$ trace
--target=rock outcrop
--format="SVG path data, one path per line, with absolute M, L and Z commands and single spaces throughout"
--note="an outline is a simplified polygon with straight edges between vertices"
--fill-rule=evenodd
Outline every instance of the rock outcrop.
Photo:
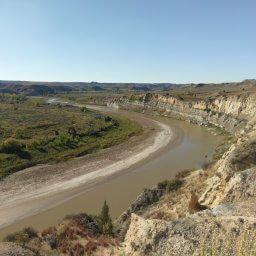
M 160 95 L 146 94 L 138 100 L 131 101 L 126 97 L 113 100 L 108 105 L 114 104 L 123 107 L 170 116 L 202 125 L 219 127 L 233 134 L 233 143 L 217 162 L 207 171 L 200 170 L 187 177 L 185 184 L 179 192 L 182 196 L 176 196 L 175 200 L 170 199 L 175 195 L 170 195 L 169 203 L 159 203 L 157 210 L 177 212 L 177 216 L 168 219 L 156 218 L 149 214 L 131 214 L 131 222 L 124 241 L 125 255 L 208 255 L 214 251 L 214 255 L 219 255 L 224 251 L 229 252 L 229 255 L 255 255 L 253 250 L 256 226 L 256 209 L 255 205 L 256 195 L 256 103 L 256 94 L 251 93 L 242 95 L 218 96 L 199 101 L 186 101 L 173 97 Z M 189 212 L 187 191 L 191 188 L 191 183 L 196 184 L 200 204 L 207 205 L 209 209 L 195 213 Z M 180 212 L 183 206 L 184 214 Z M 183 198 L 187 204 L 185 208 Z
M 119 237 L 123 240 L 129 227 L 131 220 L 131 214 L 137 212 L 141 211 L 146 207 L 158 201 L 164 193 L 164 190 L 156 187 L 155 187 L 151 189 L 145 189 L 138 197 L 122 215 L 115 221 L 116 231 Z

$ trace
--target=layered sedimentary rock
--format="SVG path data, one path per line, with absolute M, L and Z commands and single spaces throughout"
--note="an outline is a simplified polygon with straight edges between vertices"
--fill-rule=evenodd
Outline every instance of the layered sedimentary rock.
M 225 96 L 221 95 L 208 98 L 204 100 L 194 100 L 186 101 L 182 98 L 152 94 L 146 94 L 131 100 L 126 96 L 116 99 L 108 99 L 108 105 L 142 111 L 149 113 L 158 113 L 165 116 L 169 116 L 207 126 L 211 125 L 224 129 L 233 134 L 233 142 L 230 147 L 214 165 L 202 184 L 198 185 L 199 202 L 209 207 L 210 209 L 193 214 L 184 207 L 185 217 L 166 220 L 139 217 L 129 208 L 125 214 L 130 213 L 131 221 L 124 241 L 125 255 L 199 255 L 202 251 L 210 253 L 212 238 L 219 242 L 213 248 L 219 253 L 223 250 L 228 250 L 227 245 L 221 247 L 224 238 L 229 237 L 232 241 L 230 245 L 231 255 L 237 255 L 239 251 L 244 250 L 244 255 L 250 255 L 249 246 L 241 249 L 239 245 L 244 227 L 248 226 L 246 236 L 251 236 L 256 228 L 256 209 L 254 203 L 256 199 L 256 112 L 256 94 L 246 94 Z M 195 179 L 205 175 L 203 170 L 199 170 L 193 174 L 194 178 L 186 177 L 187 189 Z M 183 197 L 180 195 L 180 201 L 168 206 L 171 212 L 181 208 Z M 140 202 L 144 192 L 135 203 Z

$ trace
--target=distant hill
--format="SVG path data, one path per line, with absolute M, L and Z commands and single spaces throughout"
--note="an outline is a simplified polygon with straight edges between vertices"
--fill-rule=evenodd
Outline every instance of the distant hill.
M 0 80 L 0 93 L 23 94 L 30 96 L 37 96 L 64 92 L 87 91 L 100 91 L 104 92 L 113 91 L 163 91 L 182 86 L 184 84 L 162 83 L 109 83 L 87 82 L 40 82 L 18 81 L 6 81 Z

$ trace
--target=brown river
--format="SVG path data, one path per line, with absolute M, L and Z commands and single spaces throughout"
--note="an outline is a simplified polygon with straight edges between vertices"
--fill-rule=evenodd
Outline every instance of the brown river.
M 113 219 L 119 216 L 136 198 L 145 188 L 149 188 L 156 184 L 160 181 L 174 177 L 179 171 L 189 168 L 200 168 L 202 164 L 210 160 L 213 153 L 222 138 L 214 135 L 205 128 L 185 122 L 169 118 L 159 117 L 153 117 L 157 120 L 169 125 L 172 129 L 174 135 L 179 134 L 175 139 L 164 148 L 153 154 L 148 158 L 125 170 L 103 179 L 96 184 L 87 185 L 72 189 L 72 191 L 64 192 L 59 196 L 62 203 L 53 208 L 17 222 L 0 230 L 0 240 L 8 234 L 19 230 L 27 226 L 31 226 L 39 231 L 49 226 L 57 224 L 61 220 L 68 214 L 83 212 L 95 214 L 99 213 L 104 200 L 108 202 Z M 98 107 L 94 109 L 102 110 L 104 108 Z M 40 208 L 40 201 L 37 206 Z M 49 203 L 52 198 L 48 198 Z

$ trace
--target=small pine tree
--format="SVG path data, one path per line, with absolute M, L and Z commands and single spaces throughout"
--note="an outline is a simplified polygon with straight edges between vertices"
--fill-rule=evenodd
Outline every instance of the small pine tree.
M 109 213 L 109 208 L 105 199 L 101 212 L 100 217 L 100 228 L 102 232 L 102 233 L 107 234 L 112 234 L 113 230 L 112 220 Z

